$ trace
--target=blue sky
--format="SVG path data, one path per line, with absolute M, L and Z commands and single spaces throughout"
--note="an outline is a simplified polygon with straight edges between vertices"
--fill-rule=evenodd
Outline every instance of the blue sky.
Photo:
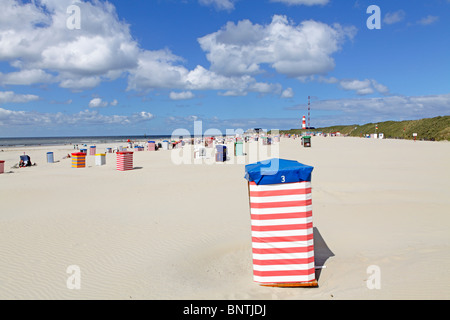
M 361 124 L 378 121 L 416 119 L 450 114 L 450 0 L 411 1 L 319 0 L 159 0 L 99 1 L 47 0 L 23 1 L 3 0 L 0 15 L 0 136 L 134 135 L 170 134 L 176 129 L 182 128 L 193 132 L 194 121 L 202 121 L 203 130 L 215 128 L 221 131 L 259 127 L 267 129 L 288 129 L 301 127 L 301 117 L 307 114 L 307 97 L 311 95 L 311 125 L 316 127 L 340 124 Z M 371 4 L 380 7 L 380 29 L 368 29 L 367 22 L 375 12 L 366 13 Z

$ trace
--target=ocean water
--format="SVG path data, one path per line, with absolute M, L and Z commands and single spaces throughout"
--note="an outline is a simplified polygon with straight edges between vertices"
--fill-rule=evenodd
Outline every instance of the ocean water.
M 142 135 L 143 136 L 90 136 L 68 137 L 31 137 L 9 138 L 0 138 L 0 147 L 11 147 L 34 146 L 61 145 L 80 145 L 87 144 L 121 142 L 125 142 L 129 139 L 132 141 L 143 141 L 148 140 L 169 139 L 173 138 L 169 135 L 150 135 L 146 136 Z

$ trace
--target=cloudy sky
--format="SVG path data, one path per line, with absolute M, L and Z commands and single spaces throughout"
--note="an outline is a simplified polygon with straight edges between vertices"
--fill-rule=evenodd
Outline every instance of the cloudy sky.
M 378 121 L 416 119 L 450 114 L 450 0 L 389 0 L 381 1 L 345 0 L 109 0 L 78 1 L 74 0 L 1 0 L 0 21 L 0 137 L 33 136 L 170 134 L 181 127 L 191 131 L 195 120 L 202 121 L 203 130 L 215 128 L 220 130 L 257 127 L 268 129 L 288 129 L 301 127 L 301 117 L 307 114 L 308 95 L 312 97 L 311 127 L 339 124 L 361 124 Z M 369 7 L 374 4 L 380 8 L 380 16 Z

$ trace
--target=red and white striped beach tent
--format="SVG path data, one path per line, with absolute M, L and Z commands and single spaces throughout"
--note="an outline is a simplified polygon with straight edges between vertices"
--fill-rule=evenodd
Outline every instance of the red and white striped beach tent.
M 121 152 L 117 152 L 116 155 L 116 167 L 117 171 L 124 171 L 133 170 L 133 152 L 125 151 Z
M 262 162 L 246 165 L 246 173 L 245 177 L 248 181 L 250 204 L 252 245 L 254 281 L 262 285 L 285 287 L 296 286 L 317 286 L 315 275 L 312 208 L 311 185 L 311 175 L 313 168 L 295 161 L 280 159 L 271 159 Z

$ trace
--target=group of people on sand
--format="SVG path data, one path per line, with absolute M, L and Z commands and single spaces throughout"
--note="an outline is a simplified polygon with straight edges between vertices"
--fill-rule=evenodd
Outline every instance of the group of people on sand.
M 22 157 L 19 161 L 18 167 L 20 168 L 30 166 L 36 166 L 36 163 L 32 163 L 29 157 L 28 158 L 27 160 L 24 160 Z M 64 156 L 63 159 L 71 158 L 71 155 L 69 154 L 66 155 L 68 156 Z M 17 164 L 14 166 L 17 167 Z

